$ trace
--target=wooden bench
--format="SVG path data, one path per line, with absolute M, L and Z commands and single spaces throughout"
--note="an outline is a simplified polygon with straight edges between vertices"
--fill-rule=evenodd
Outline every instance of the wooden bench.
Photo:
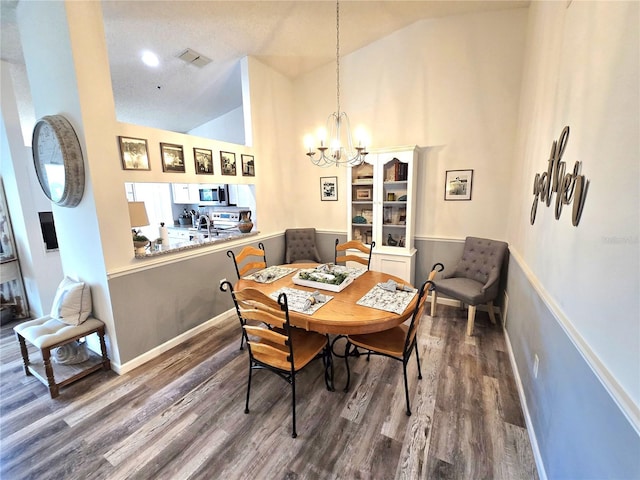
M 47 316 L 25 322 L 13 327 L 19 342 L 26 375 L 33 375 L 49 388 L 49 392 L 52 399 L 59 395 L 59 388 L 82 378 L 102 368 L 106 370 L 110 370 L 110 361 L 108 357 L 104 337 L 105 331 L 104 322 L 89 316 L 81 325 L 69 325 Z M 55 382 L 50 350 L 95 333 L 99 338 L 102 356 L 96 354 L 89 350 L 89 359 L 84 362 L 76 364 L 60 364 L 56 367 L 60 380 Z M 42 364 L 30 363 L 26 341 L 40 350 L 42 357 Z

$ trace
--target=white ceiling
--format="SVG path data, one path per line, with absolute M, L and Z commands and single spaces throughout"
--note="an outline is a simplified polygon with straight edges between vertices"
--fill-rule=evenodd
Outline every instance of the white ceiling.
M 241 91 L 239 59 L 251 55 L 292 79 L 336 59 L 336 4 L 334 0 L 260 1 L 206 1 L 102 0 L 105 31 L 118 121 L 183 132 L 241 106 Z M 340 54 L 345 55 L 422 19 L 501 9 L 527 7 L 530 1 L 497 0 L 493 1 L 476 0 L 468 1 L 439 0 L 433 1 L 393 1 L 341 0 L 340 5 Z M 15 65 L 18 73 L 23 62 L 15 19 L 16 0 L 0 0 L 2 27 L 0 46 L 2 59 Z M 211 63 L 201 68 L 186 63 L 176 57 L 188 47 L 211 59 Z M 160 58 L 160 66 L 152 69 L 142 64 L 139 57 L 144 49 L 155 52 Z

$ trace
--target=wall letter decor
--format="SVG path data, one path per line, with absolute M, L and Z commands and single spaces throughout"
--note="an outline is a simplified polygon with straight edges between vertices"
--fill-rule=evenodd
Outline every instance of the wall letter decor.
M 569 136 L 569 126 L 565 126 L 558 140 L 553 142 L 546 172 L 536 174 L 533 187 L 534 200 L 531 211 L 530 222 L 533 226 L 536 217 L 538 202 L 543 201 L 550 207 L 553 192 L 556 193 L 555 210 L 555 218 L 559 219 L 562 212 L 563 205 L 569 205 L 573 200 L 572 219 L 572 225 L 577 226 L 580 220 L 589 184 L 585 176 L 580 174 L 581 168 L 581 162 L 576 160 L 572 173 L 566 173 L 566 163 L 561 161 Z

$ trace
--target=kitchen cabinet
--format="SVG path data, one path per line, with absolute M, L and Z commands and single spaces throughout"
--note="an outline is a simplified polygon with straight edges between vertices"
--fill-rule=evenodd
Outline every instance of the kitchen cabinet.
M 349 227 L 347 236 L 349 240 L 359 240 L 367 244 L 375 241 L 370 268 L 394 275 L 413 283 L 414 279 L 416 250 L 413 243 L 415 220 L 416 172 L 419 146 L 404 146 L 377 150 L 369 153 L 363 164 L 351 167 L 348 171 L 348 182 L 350 186 L 347 190 L 348 220 Z
M 192 184 L 172 183 L 171 185 L 172 189 L 173 201 L 174 204 L 197 204 L 200 202 L 199 195 L 199 184 Z

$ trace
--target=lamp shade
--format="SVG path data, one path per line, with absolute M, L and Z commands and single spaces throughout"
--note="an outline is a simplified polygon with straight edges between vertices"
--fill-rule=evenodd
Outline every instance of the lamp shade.
M 129 202 L 128 204 L 131 227 L 136 227 L 145 226 L 149 225 L 149 222 L 144 202 Z

